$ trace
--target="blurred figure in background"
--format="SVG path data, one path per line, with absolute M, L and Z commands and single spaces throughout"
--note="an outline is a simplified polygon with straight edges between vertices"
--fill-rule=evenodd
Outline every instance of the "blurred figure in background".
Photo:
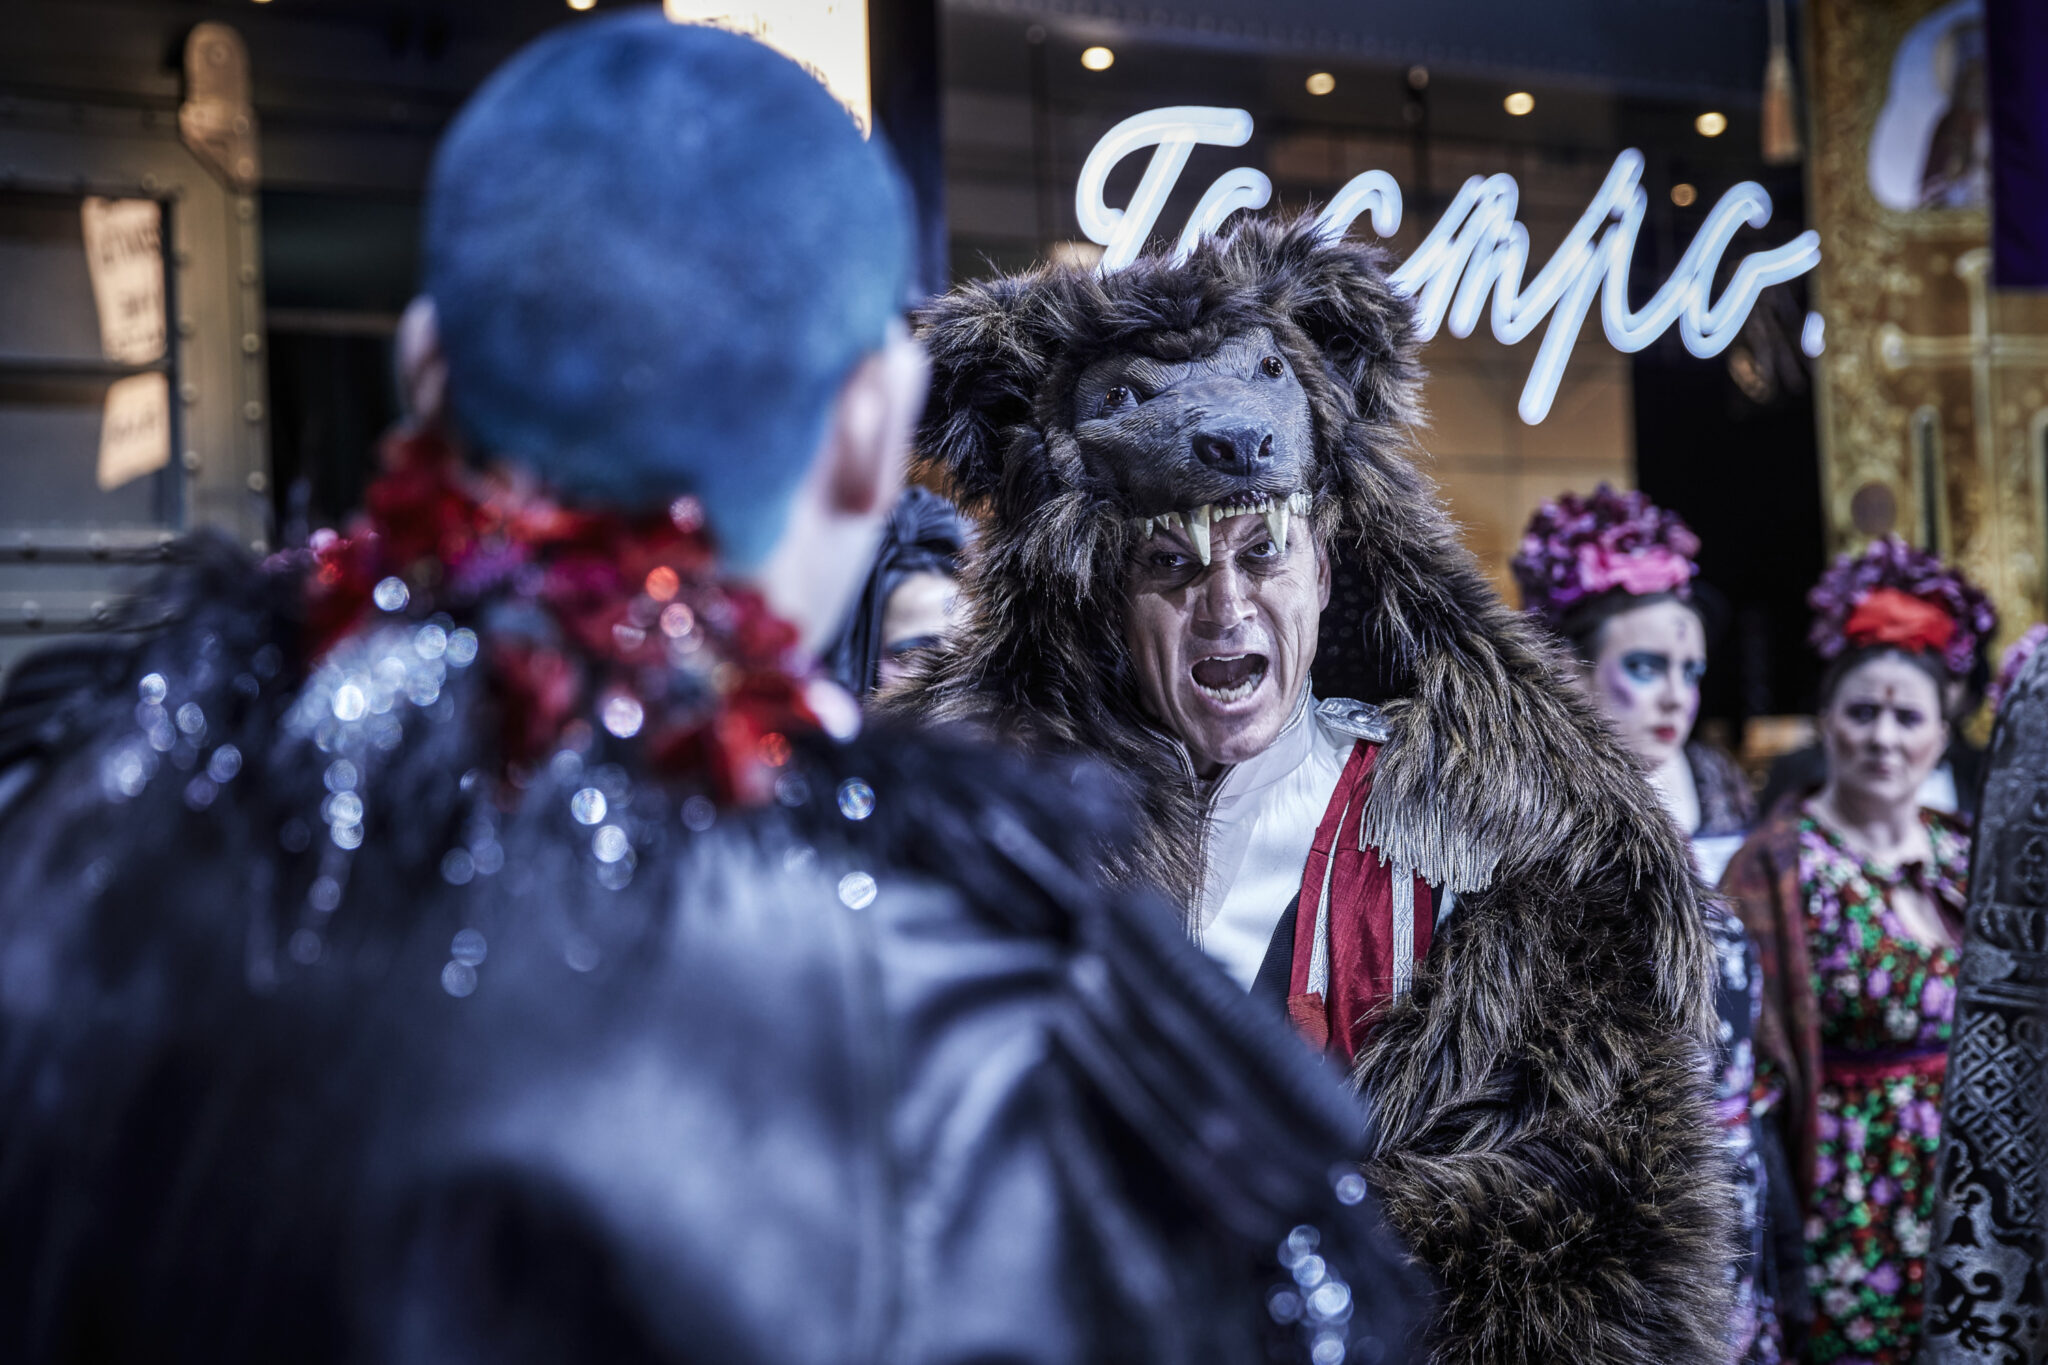
M 1935 768 L 1927 776 L 1917 797 L 1922 807 L 1960 816 L 1966 825 L 1976 817 L 1976 794 L 1983 781 L 1986 753 L 1970 741 L 1960 728 L 1986 700 L 1990 672 L 1985 650 L 1991 634 L 1986 631 L 1967 670 L 1946 687 L 1943 700 L 1949 728 L 1949 742 Z M 1767 814 L 1788 798 L 1801 799 L 1823 786 L 1827 778 L 1827 753 L 1824 744 L 1817 742 L 1778 756 L 1771 762 L 1757 806 Z
M 436 156 L 426 203 L 423 306 L 407 339 L 415 422 L 393 438 L 361 523 L 259 566 L 218 540 L 190 543 L 129 634 L 24 664 L 0 717 L 0 1358 L 12 1363 L 708 1362 L 1400 1360 L 1426 1290 L 1381 1229 L 1354 1161 L 1368 1118 L 1284 1029 L 1221 983 L 1156 899 L 1105 892 L 1092 873 L 1119 839 L 1118 790 L 1096 775 L 915 733 L 876 731 L 810 661 L 843 620 L 900 480 L 929 370 L 903 322 L 912 243 L 906 190 L 885 153 L 803 69 L 750 39 L 643 11 L 561 27 L 497 71 L 454 121 Z
M 1538 507 L 1511 567 L 1523 592 L 1523 606 L 1561 637 L 1579 665 L 1578 684 L 1638 760 L 1678 827 L 1689 836 L 1704 879 L 1713 880 L 1740 843 L 1753 815 L 1749 791 L 1732 757 L 1692 737 L 1706 664 L 1706 627 L 1693 597 L 1699 541 L 1681 519 L 1638 492 L 1618 493 L 1603 483 L 1588 498 L 1567 493 Z M 1753 1039 L 1761 1003 L 1756 953 L 1741 925 L 1721 904 L 1708 899 L 1702 906 L 1717 955 L 1716 1009 L 1719 1017 L 1715 1101 L 1735 1170 L 1742 1252 L 1729 1266 L 1735 1304 L 1729 1354 L 1733 1361 L 1776 1362 L 1782 1358 L 1771 1257 L 1766 1254 L 1764 1214 L 1770 1189 L 1765 1141 L 1751 1115 L 1754 1062 Z
M 2048 783 L 2048 665 L 2035 659 L 2048 627 L 2036 624 L 2008 649 L 1991 693 L 1997 716 L 1982 804 L 1944 1100 L 1937 1207 L 1927 1273 L 1922 1365 L 1973 1365 L 1988 1360 L 2035 1363 L 2048 1356 L 2048 1312 L 2040 1288 L 2048 1279 L 2048 1227 L 2044 1227 L 2039 1189 L 2048 1157 L 2048 987 L 2037 965 L 2048 938 L 2048 879 L 2041 876 L 2042 835 L 2048 816 L 2040 795 Z
M 1816 794 L 1782 802 L 1732 860 L 1722 884 L 1762 951 L 1766 991 L 1759 1037 L 1759 1108 L 1784 1125 L 1803 1222 L 1811 1323 L 1804 1336 L 1807 1359 L 1905 1365 L 1918 1345 L 1924 1271 L 1935 1198 L 1934 1169 L 1970 842 L 1957 818 L 1922 807 L 1918 796 L 1948 742 L 1947 695 L 1996 621 L 1984 594 L 1934 556 L 1890 538 L 1836 562 L 1812 592 L 1815 644 L 1826 663 L 1818 725 L 1828 760 L 1828 780 Z
M 863 701 L 878 690 L 885 690 L 903 676 L 913 653 L 938 643 L 946 631 L 958 594 L 958 577 L 970 537 L 968 525 L 948 500 L 915 484 L 904 491 L 889 516 L 871 570 L 839 636 L 820 656 L 828 671 L 841 686 Z

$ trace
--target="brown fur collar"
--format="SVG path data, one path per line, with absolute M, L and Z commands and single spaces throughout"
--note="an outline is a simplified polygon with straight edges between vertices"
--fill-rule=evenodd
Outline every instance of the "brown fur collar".
M 1200 882 L 1201 809 L 1178 747 L 1146 723 L 1122 635 L 1120 583 L 1132 533 L 1114 490 L 1088 475 L 1074 443 L 1070 392 L 1083 367 L 1122 347 L 1170 359 L 1203 354 L 1237 329 L 1269 327 L 1310 394 L 1318 528 L 1364 609 L 1323 619 L 1324 643 L 1347 637 L 1372 665 L 1369 700 L 1384 700 L 1393 733 L 1376 769 L 1367 830 L 1382 850 L 1459 893 L 1409 996 L 1378 1023 L 1355 1074 L 1376 1115 L 1367 1167 L 1396 1225 L 1445 1281 L 1437 1361 L 1573 1360 L 1641 1364 L 1725 1360 L 1728 1189 L 1703 1090 L 1711 964 L 1685 848 L 1639 773 L 1563 677 L 1564 664 L 1485 582 L 1411 455 L 1418 375 L 1409 305 L 1389 289 L 1373 248 L 1324 241 L 1302 221 L 1250 221 L 1179 266 L 1148 258 L 1105 278 L 1054 267 L 955 289 L 920 319 L 936 373 L 919 456 L 983 522 L 980 554 L 963 588 L 969 621 L 891 704 L 929 718 L 970 722 L 1032 747 L 1094 754 L 1125 775 L 1143 815 L 1141 844 L 1113 873 L 1162 885 L 1191 905 Z M 1316 681 L 1325 695 L 1366 687 L 1332 679 L 1319 656 Z
M 1105 278 L 1059 266 L 963 287 L 935 303 L 920 320 L 934 363 L 934 394 L 918 443 L 920 458 L 983 523 L 982 547 L 964 596 L 970 618 L 896 703 L 927 716 L 976 722 L 1037 746 L 1099 753 L 1136 778 L 1153 825 L 1134 872 L 1190 897 L 1187 853 L 1200 817 L 1174 749 L 1146 725 L 1121 632 L 1120 582 L 1131 535 L 1113 489 L 1090 477 L 1074 447 L 1069 392 L 1082 368 L 1112 351 L 1136 349 L 1168 358 L 1203 354 L 1236 330 L 1270 327 L 1309 393 L 1316 445 L 1317 526 L 1338 561 L 1366 583 L 1369 606 L 1358 621 L 1325 620 L 1325 630 L 1357 633 L 1377 663 L 1395 737 L 1380 761 L 1368 827 L 1383 850 L 1460 893 L 1481 888 L 1522 851 L 1570 845 L 1573 831 L 1604 818 L 1584 779 L 1612 789 L 1627 762 L 1555 683 L 1556 663 L 1520 614 L 1503 607 L 1456 536 L 1431 483 L 1410 461 L 1418 372 L 1409 306 L 1387 286 L 1375 248 L 1323 242 L 1305 220 L 1251 223 L 1177 267 L 1149 257 Z

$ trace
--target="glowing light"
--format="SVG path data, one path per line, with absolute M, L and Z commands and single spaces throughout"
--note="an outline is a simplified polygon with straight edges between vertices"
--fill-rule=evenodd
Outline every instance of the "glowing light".
M 1670 197 L 1673 204 L 1681 208 L 1689 207 L 1697 201 L 1697 191 L 1695 187 L 1687 182 L 1674 185 L 1670 193 Z
M 1531 93 L 1524 91 L 1518 91 L 1509 94 L 1503 101 L 1504 110 L 1512 116 L 1520 117 L 1532 113 L 1535 103 Z
M 596 0 L 567 0 L 568 8 L 577 11 L 588 11 L 594 7 Z
M 1620 154 L 1593 199 L 1550 258 L 1524 288 L 1530 234 L 1516 218 L 1520 189 L 1507 174 L 1468 178 L 1436 225 L 1388 279 L 1394 289 L 1415 299 L 1419 337 L 1426 340 L 1446 325 L 1454 336 L 1470 336 L 1484 311 L 1502 344 L 1515 344 L 1545 329 L 1517 410 L 1526 424 L 1539 424 L 1551 409 L 1564 368 L 1597 294 L 1609 343 L 1622 352 L 1640 351 L 1675 324 L 1688 351 L 1703 358 L 1717 355 L 1732 342 L 1762 289 L 1812 270 L 1820 258 L 1818 233 L 1808 230 L 1783 244 L 1742 258 L 1717 301 L 1711 291 L 1723 254 L 1741 226 L 1766 227 L 1773 211 L 1769 194 L 1753 181 L 1735 185 L 1713 206 L 1667 281 L 1637 310 L 1628 301 L 1629 269 L 1649 199 L 1641 186 L 1645 158 L 1633 148 Z M 1117 270 L 1135 258 L 1195 145 L 1242 146 L 1252 131 L 1252 117 L 1242 110 L 1184 105 L 1137 115 L 1116 125 L 1091 152 L 1082 170 L 1075 206 L 1083 233 L 1106 248 L 1098 271 Z M 1317 221 L 1325 234 L 1339 238 L 1363 215 L 1382 238 L 1399 229 L 1402 193 L 1390 174 L 1373 169 L 1344 185 Z M 1247 167 L 1220 176 L 1203 196 L 1175 248 L 1177 260 L 1239 208 L 1262 207 L 1270 197 L 1270 181 Z M 1108 173 L 1125 155 L 1148 146 L 1156 148 L 1128 208 L 1108 208 L 1102 193 Z M 1806 329 L 1818 343 L 1817 316 Z
M 1101 273 L 1128 265 L 1138 255 L 1190 153 L 1196 145 L 1242 146 L 1250 137 L 1254 124 L 1250 114 L 1242 110 L 1195 106 L 1174 106 L 1135 115 L 1113 126 L 1088 154 L 1077 181 L 1076 214 L 1083 235 L 1105 248 L 1097 269 Z M 1121 210 L 1108 207 L 1103 196 L 1108 173 L 1128 155 L 1147 146 L 1155 151 L 1129 204 Z M 1212 219 L 1211 230 L 1222 221 L 1210 196 L 1205 194 L 1197 216 L 1206 210 Z M 1266 178 L 1250 168 L 1239 168 L 1228 175 Z M 1240 207 L 1263 207 L 1271 195 L 1267 181 L 1267 195 Z
M 1700 135 L 1710 138 L 1717 137 L 1726 131 L 1727 121 L 1726 116 L 1717 111 L 1706 111 L 1697 116 L 1695 123 L 1696 130 Z
M 1811 358 L 1817 358 L 1825 351 L 1824 317 L 1816 311 L 1810 311 L 1805 318 L 1802 328 L 1800 345 L 1803 353 Z
M 1082 52 L 1080 60 L 1085 69 L 1092 71 L 1105 71 L 1113 65 L 1115 58 L 1114 53 L 1109 48 L 1101 46 L 1091 46 Z
M 1315 96 L 1326 96 L 1334 91 L 1336 83 L 1333 74 L 1326 72 L 1317 72 L 1308 76 L 1305 85 L 1308 93 Z

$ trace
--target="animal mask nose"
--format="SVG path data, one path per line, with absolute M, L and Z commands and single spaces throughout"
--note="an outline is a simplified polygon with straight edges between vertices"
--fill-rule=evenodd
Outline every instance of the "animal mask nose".
M 1192 436 L 1192 452 L 1201 463 L 1220 472 L 1236 475 L 1249 475 L 1272 461 L 1272 438 L 1270 434 L 1256 431 L 1201 431 Z

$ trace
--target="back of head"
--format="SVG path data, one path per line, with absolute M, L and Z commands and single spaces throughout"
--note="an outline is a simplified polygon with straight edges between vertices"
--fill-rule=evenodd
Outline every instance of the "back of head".
M 708 28 L 672 24 L 648 11 L 573 25 L 534 44 L 496 73 L 461 112 L 435 157 L 425 217 L 425 289 L 436 305 L 456 425 L 481 452 L 522 463 L 570 498 L 640 511 L 688 492 L 701 498 L 733 567 L 751 567 L 775 540 L 789 496 L 806 469 L 840 385 L 859 357 L 877 348 L 908 297 L 910 230 L 906 193 L 884 150 L 864 139 L 826 89 L 794 63 L 753 40 Z

